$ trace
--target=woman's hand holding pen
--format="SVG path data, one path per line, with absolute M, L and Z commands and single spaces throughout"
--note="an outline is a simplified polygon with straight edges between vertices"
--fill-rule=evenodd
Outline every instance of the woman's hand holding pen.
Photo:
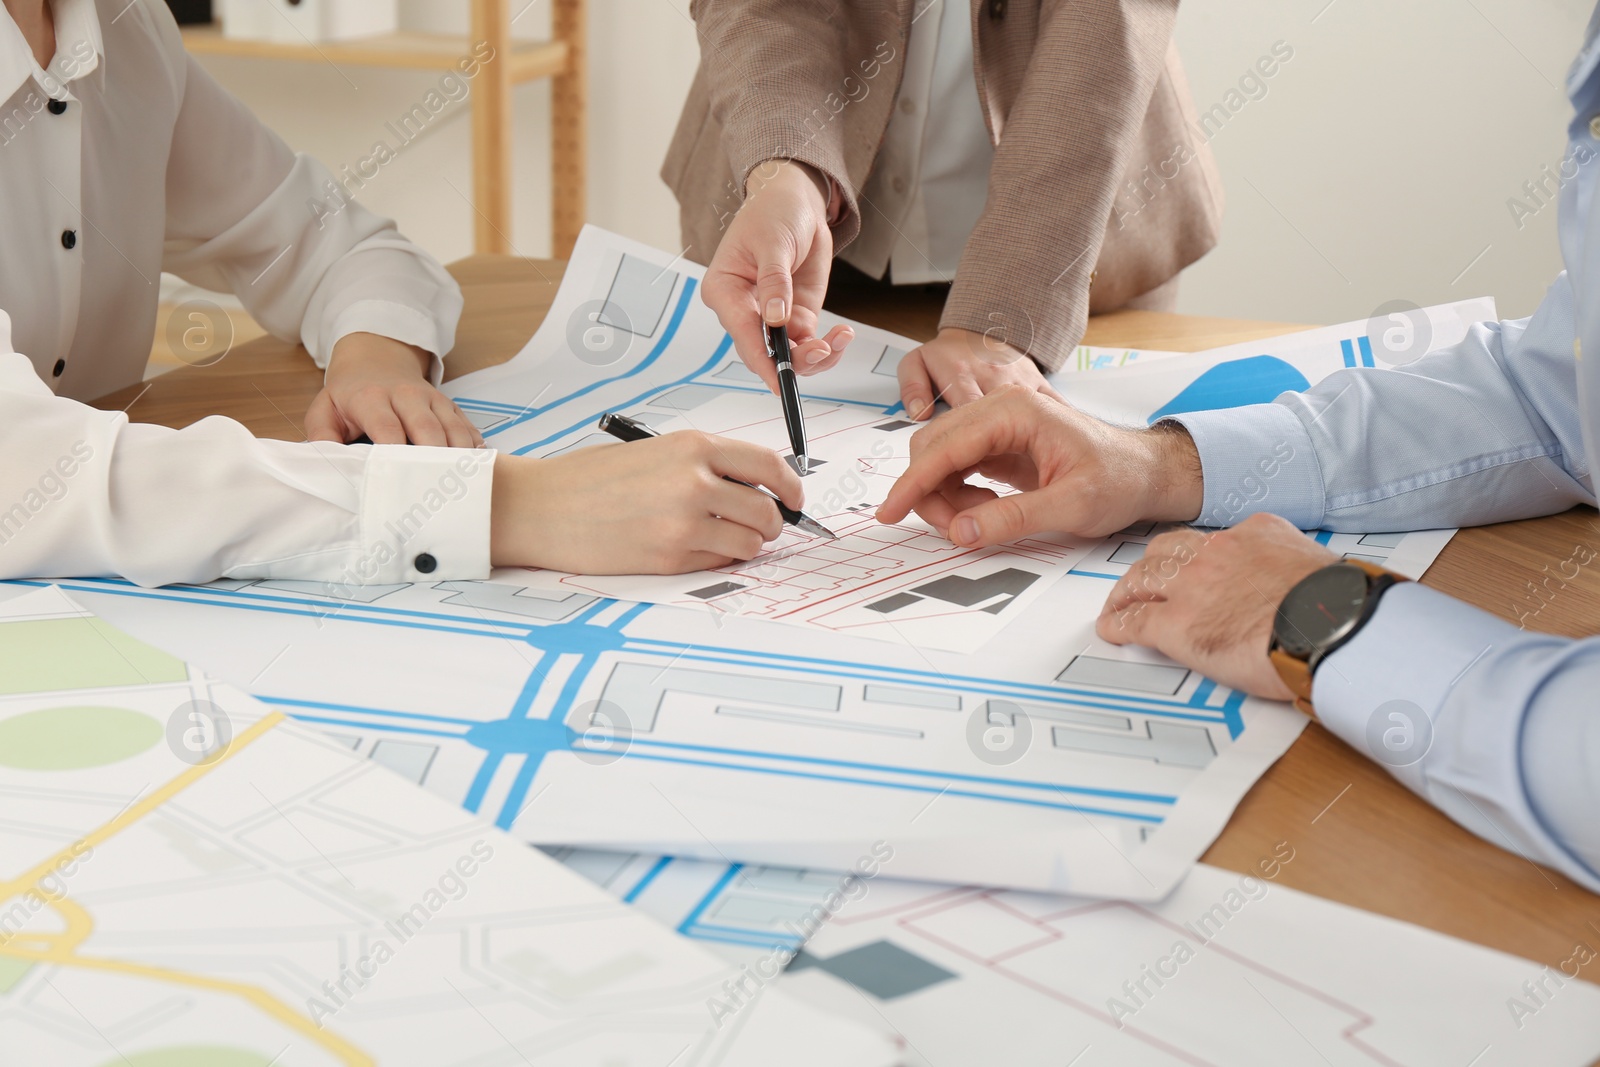
M 754 169 L 747 180 L 746 200 L 726 231 L 706 272 L 701 296 L 732 338 L 739 356 L 776 394 L 778 386 L 772 359 L 766 353 L 763 323 L 787 326 L 797 373 L 815 373 L 835 364 L 854 335 L 852 328 L 839 324 L 824 337 L 817 337 L 818 317 L 827 288 L 833 248 L 827 217 L 827 205 L 818 182 L 804 166 L 787 160 L 769 160 Z
M 780 513 L 770 496 L 724 479 L 731 478 L 768 488 L 789 507 L 801 508 L 804 496 L 799 478 L 775 452 L 760 446 L 694 432 L 680 432 L 629 444 L 599 445 L 549 459 L 502 456 L 496 460 L 491 518 L 491 559 L 496 566 L 527 566 L 591 574 L 684 573 L 753 558 L 784 529 Z

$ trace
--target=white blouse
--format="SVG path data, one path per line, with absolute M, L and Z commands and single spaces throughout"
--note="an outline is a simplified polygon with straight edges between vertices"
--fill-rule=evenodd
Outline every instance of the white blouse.
M 145 584 L 261 576 L 372 582 L 481 577 L 488 573 L 489 499 L 494 454 L 399 446 L 318 446 L 258 441 L 230 420 L 210 419 L 182 431 L 139 425 L 64 398 L 91 399 L 139 381 L 148 360 L 163 269 L 210 289 L 231 290 L 271 334 L 303 343 L 319 366 L 325 366 L 336 341 L 352 332 L 373 332 L 443 355 L 451 349 L 462 303 L 459 288 L 441 266 L 384 220 L 352 202 L 336 213 L 311 207 L 328 202 L 333 175 L 315 160 L 294 153 L 189 57 L 163 0 L 52 0 L 58 49 L 48 69 L 40 69 L 17 25 L 0 10 L 0 296 L 0 577 L 119 574 Z

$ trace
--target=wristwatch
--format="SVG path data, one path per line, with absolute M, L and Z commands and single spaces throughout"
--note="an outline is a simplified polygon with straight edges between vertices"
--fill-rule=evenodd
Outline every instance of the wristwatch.
M 1409 580 L 1374 564 L 1349 559 L 1321 568 L 1302 579 L 1285 596 L 1277 609 L 1268 656 L 1283 681 L 1295 696 L 1294 705 L 1305 714 L 1315 714 L 1310 699 L 1314 674 L 1323 659 L 1354 637 L 1371 616 L 1384 592 L 1399 582 Z

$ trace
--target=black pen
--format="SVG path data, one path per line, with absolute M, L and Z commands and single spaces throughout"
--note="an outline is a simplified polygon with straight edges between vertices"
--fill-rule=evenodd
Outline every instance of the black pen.
M 781 403 L 790 442 L 799 473 L 803 476 L 808 473 L 809 460 L 798 384 L 791 358 L 792 353 L 785 326 L 763 324 L 768 352 L 775 364 Z
M 741 480 L 724 476 L 725 480 L 754 489 L 770 497 L 776 503 L 784 522 L 816 536 L 837 539 L 837 535 L 819 522 L 797 509 L 790 508 L 766 489 Z M 605 413 L 599 420 L 599 429 L 624 442 L 638 441 L 660 436 L 647 426 L 629 417 L 614 413 Z

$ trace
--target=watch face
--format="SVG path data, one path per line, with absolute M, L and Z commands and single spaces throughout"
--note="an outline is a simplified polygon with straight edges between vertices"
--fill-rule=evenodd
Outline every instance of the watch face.
M 1360 619 L 1368 596 L 1369 583 L 1367 574 L 1352 564 L 1335 564 L 1313 572 L 1292 589 L 1279 607 L 1274 624 L 1274 636 L 1279 646 L 1296 658 L 1309 660 L 1314 652 L 1325 649 L 1347 635 Z

